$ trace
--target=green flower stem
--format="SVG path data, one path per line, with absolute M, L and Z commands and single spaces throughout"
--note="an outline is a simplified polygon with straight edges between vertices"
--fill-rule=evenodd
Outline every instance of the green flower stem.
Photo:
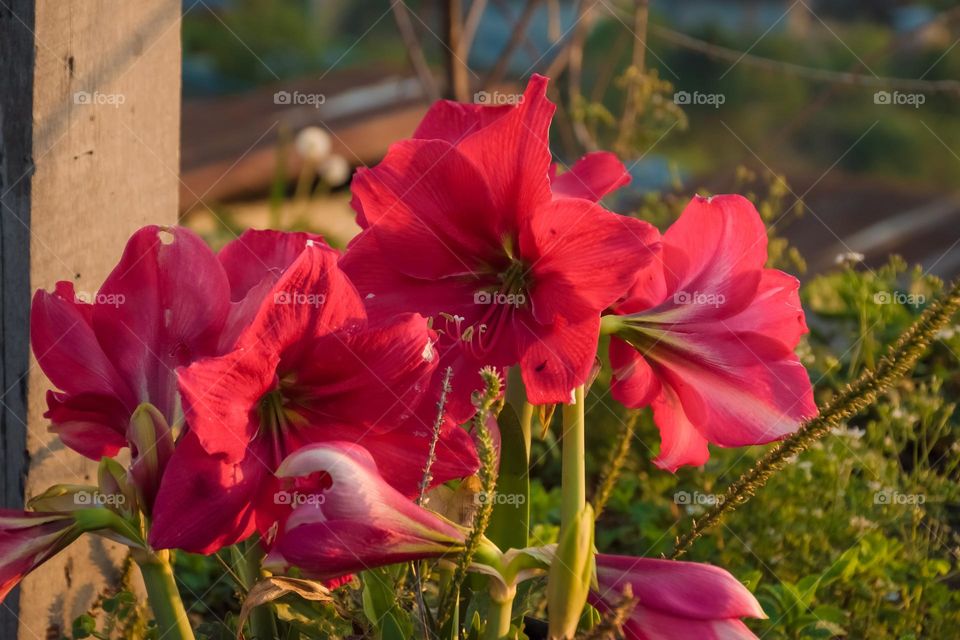
M 245 543 L 241 543 L 231 548 L 233 555 L 235 569 L 239 578 L 243 581 L 242 588 L 248 592 L 263 576 L 261 566 L 264 554 L 256 536 Z M 252 640 L 271 640 L 277 637 L 277 631 L 276 622 L 272 611 L 268 605 L 261 605 L 253 608 L 250 613 L 249 622 Z
M 159 630 L 159 636 L 165 640 L 193 640 L 194 636 L 188 617 L 176 585 L 168 551 L 150 552 L 134 548 L 131 555 L 140 568 L 145 583 L 149 601 Z
M 564 529 L 572 523 L 584 507 L 586 500 L 585 463 L 585 391 L 582 385 L 573 390 L 575 403 L 563 406 L 562 415 L 563 428 L 562 439 L 562 470 L 560 535 L 563 536 Z
M 512 617 L 512 611 L 514 598 L 511 594 L 508 598 L 502 600 L 498 600 L 492 597 L 489 602 L 489 606 L 484 635 L 484 640 L 501 640 L 509 637 Z

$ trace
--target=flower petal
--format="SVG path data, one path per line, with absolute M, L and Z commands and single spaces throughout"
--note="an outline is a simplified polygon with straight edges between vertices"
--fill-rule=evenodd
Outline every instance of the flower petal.
M 269 230 L 256 230 L 250 229 L 224 247 L 217 256 L 229 280 L 232 301 L 237 302 L 243 300 L 254 286 L 258 285 L 266 279 L 272 284 L 276 282 L 287 268 L 295 261 L 310 242 L 322 247 L 326 245 L 322 237 L 316 234 L 303 232 L 284 232 Z
M 520 240 L 522 254 L 531 264 L 532 280 L 531 295 L 535 317 L 542 323 L 550 323 L 559 315 L 574 319 L 595 315 L 621 298 L 636 280 L 638 271 L 651 262 L 657 250 L 658 233 L 652 225 L 632 218 L 611 213 L 592 203 L 572 198 L 560 198 L 537 208 Z
M 600 595 L 613 594 L 619 597 L 625 584 L 629 584 L 642 607 L 680 618 L 707 620 L 748 617 L 762 618 L 766 616 L 753 594 L 729 572 L 709 564 L 651 558 L 644 558 L 597 554 L 597 578 L 600 588 Z
M 551 185 L 554 196 L 581 198 L 597 202 L 609 193 L 629 183 L 631 178 L 623 164 L 614 153 L 598 151 L 586 154 L 564 173 L 554 176 Z
M 458 144 L 457 149 L 484 175 L 493 205 L 491 211 L 514 220 L 522 220 L 539 205 L 551 199 L 549 172 L 552 157 L 549 148 L 549 128 L 556 106 L 546 98 L 547 78 L 534 74 L 529 81 L 520 104 Z
M 555 323 L 549 326 L 540 325 L 531 317 L 518 314 L 515 320 L 515 330 L 522 346 L 520 360 L 522 378 L 526 387 L 528 401 L 533 404 L 569 403 L 574 388 L 586 382 L 594 363 L 599 335 L 600 319 L 598 315 L 570 323 L 562 317 L 558 317 Z
M 178 413 L 174 370 L 199 358 L 216 354 L 220 331 L 225 323 L 229 307 L 227 278 L 212 252 L 200 238 L 184 228 L 176 227 L 164 229 L 151 225 L 140 230 L 131 237 L 120 261 L 101 287 L 97 298 L 108 301 L 94 305 L 93 328 L 109 359 L 134 390 L 137 402 L 151 402 L 173 423 Z
M 445 100 L 434 102 L 413 134 L 414 139 L 435 139 L 444 140 L 452 144 L 456 144 L 468 136 L 491 124 L 516 108 L 510 105 L 500 106 L 488 106 Z
M 611 390 L 612 397 L 626 407 L 637 409 L 649 405 L 660 391 L 661 387 L 660 382 L 648 363 L 633 346 L 618 338 L 612 337 L 610 341 L 609 350 L 610 363 L 612 371 Z
M 176 548 L 198 553 L 211 553 L 249 537 L 254 531 L 254 509 L 253 500 L 264 479 L 271 477 L 270 472 L 252 450 L 238 462 L 230 462 L 223 456 L 212 455 L 205 450 L 196 435 L 188 432 L 180 441 L 164 473 L 154 506 L 150 534 L 150 544 L 156 548 Z
M 404 140 L 391 146 L 385 158 L 374 168 L 358 174 L 353 180 L 352 190 L 361 203 L 365 217 L 371 226 L 366 232 L 375 236 L 386 255 L 400 257 L 394 268 L 410 276 L 427 279 L 471 274 L 473 266 L 498 256 L 502 236 L 515 233 L 505 209 L 497 209 L 490 197 L 490 190 L 481 172 L 463 156 L 457 148 L 442 140 Z

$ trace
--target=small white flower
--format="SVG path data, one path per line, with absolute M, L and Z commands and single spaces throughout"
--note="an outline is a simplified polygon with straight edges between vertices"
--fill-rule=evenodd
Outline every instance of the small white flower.
M 351 173 L 351 167 L 348 161 L 343 157 L 334 153 L 328 157 L 320 164 L 319 173 L 323 180 L 328 184 L 335 187 L 343 185 L 350 179 Z
M 297 135 L 295 141 L 295 147 L 298 154 L 306 160 L 315 163 L 319 163 L 328 157 L 332 148 L 332 143 L 329 135 L 324 129 L 314 126 L 303 128 Z

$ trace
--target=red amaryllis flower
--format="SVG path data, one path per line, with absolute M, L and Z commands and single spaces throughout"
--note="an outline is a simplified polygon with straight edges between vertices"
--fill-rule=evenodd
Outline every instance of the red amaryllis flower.
M 594 357 L 598 338 L 600 313 L 625 293 L 639 269 L 651 260 L 658 233 L 647 223 L 610 213 L 587 199 L 552 193 L 548 130 L 555 106 L 545 98 L 547 79 L 534 75 L 519 105 L 492 109 L 444 103 L 434 106 L 414 138 L 394 144 L 378 167 L 359 171 L 353 180 L 354 204 L 364 230 L 350 245 L 342 263 L 369 305 L 393 310 L 411 310 L 433 318 L 443 314 L 459 317 L 462 330 L 457 337 L 475 365 L 509 366 L 519 362 L 531 403 L 569 402 L 572 389 L 587 380 Z M 622 181 L 622 165 L 616 175 L 591 190 L 594 195 Z M 459 385 L 460 393 L 474 391 Z
M 463 550 L 465 532 L 461 527 L 432 512 L 417 505 L 386 482 L 379 473 L 377 463 L 368 451 L 355 443 L 334 441 L 302 448 L 285 460 L 276 473 L 285 479 L 283 491 L 296 506 L 282 524 L 266 564 L 280 568 L 293 565 L 320 579 L 329 579 L 380 566 L 420 559 L 433 558 Z
M 84 532 L 78 525 L 73 515 L 69 513 L 39 513 L 8 510 L 0 510 L 0 603 L 24 576 L 65 548 Z
M 752 639 L 757 638 L 739 618 L 767 618 L 761 607 L 749 590 L 728 572 L 712 565 L 688 562 L 598 554 L 596 559 L 599 593 L 591 593 L 591 603 L 603 611 L 618 604 L 628 584 L 637 603 L 623 629 L 628 640 L 721 640 Z
M 421 480 L 433 427 L 417 420 L 415 412 L 436 365 L 433 334 L 422 317 L 410 314 L 369 322 L 359 295 L 337 266 L 338 253 L 316 241 L 306 241 L 296 259 L 265 294 L 253 320 L 236 341 L 236 349 L 222 356 L 205 359 L 179 371 L 179 382 L 189 431 L 178 445 L 157 494 L 150 540 L 158 548 L 176 547 L 206 553 L 248 537 L 258 525 L 264 535 L 290 506 L 278 497 L 273 472 L 287 455 L 307 444 L 337 439 L 364 443 L 400 490 L 413 493 Z M 469 435 L 459 428 L 446 428 L 442 434 L 434 477 L 437 482 L 469 475 L 478 465 Z
M 708 197 L 695 197 L 662 238 L 662 250 L 655 267 L 642 272 L 628 295 L 616 307 L 617 336 L 611 340 L 610 357 L 613 373 L 612 396 L 630 408 L 651 405 L 663 440 L 656 464 L 672 471 L 685 464 L 702 465 L 709 457 L 707 442 L 729 447 L 759 444 L 783 438 L 816 413 L 809 376 L 793 351 L 806 328 L 796 279 L 780 271 L 763 268 L 767 258 L 767 234 L 753 204 L 738 195 Z

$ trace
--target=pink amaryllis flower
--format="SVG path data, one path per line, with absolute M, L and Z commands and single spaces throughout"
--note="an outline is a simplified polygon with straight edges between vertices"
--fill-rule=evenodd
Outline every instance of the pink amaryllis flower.
M 24 576 L 68 546 L 84 532 L 79 526 L 71 513 L 40 513 L 9 510 L 0 510 L 0 603 L 4 600 L 8 594 Z
M 119 262 L 96 293 L 78 295 L 70 282 L 58 282 L 53 292 L 36 291 L 31 312 L 31 343 L 40 367 L 59 391 L 48 391 L 46 417 L 53 423 L 51 427 L 67 446 L 93 459 L 114 455 L 126 445 L 129 418 L 140 403 L 152 403 L 171 425 L 180 417 L 174 369 L 218 352 L 230 311 L 229 289 L 225 272 L 203 240 L 185 229 L 151 226 L 140 229 L 130 238 Z
M 555 106 L 545 98 L 547 79 L 534 75 L 517 106 L 487 108 L 443 102 L 433 107 L 413 138 L 394 144 L 379 166 L 357 172 L 353 182 L 354 204 L 363 231 L 350 245 L 341 263 L 369 305 L 387 309 L 415 311 L 431 318 L 456 317 L 461 328 L 457 335 L 470 365 L 510 366 L 519 363 L 531 403 L 569 402 L 572 389 L 586 381 L 595 358 L 600 312 L 624 295 L 639 269 L 651 261 L 659 235 L 649 224 L 608 212 L 591 200 L 624 181 L 623 168 L 596 157 L 569 173 L 585 175 L 586 189 L 575 189 L 566 173 L 558 178 L 557 195 L 551 189 L 551 158 L 547 135 Z M 461 393 L 475 390 L 458 386 Z
M 777 270 L 764 268 L 767 257 L 767 234 L 754 205 L 738 195 L 695 197 L 662 238 L 662 250 L 653 268 L 641 272 L 628 295 L 615 306 L 615 316 L 604 319 L 617 329 L 609 348 L 613 373 L 612 396 L 632 409 L 651 405 L 663 441 L 656 464 L 672 471 L 685 464 L 702 465 L 709 457 L 707 442 L 728 447 L 762 444 L 782 438 L 796 430 L 803 420 L 816 414 L 809 376 L 793 351 L 807 329 L 795 278 Z
M 183 422 L 175 370 L 230 349 L 283 269 L 296 258 L 306 240 L 320 240 L 311 234 L 249 231 L 215 255 L 199 237 L 184 228 L 149 226 L 138 230 L 129 240 L 119 262 L 96 293 L 76 293 L 71 282 L 58 282 L 53 292 L 36 291 L 31 312 L 31 341 L 38 363 L 58 391 L 48 391 L 46 416 L 51 422 L 51 428 L 67 446 L 92 459 L 115 455 L 129 445 L 132 455 L 131 472 L 149 509 L 161 473 L 173 447 L 169 428 Z
M 435 558 L 462 550 L 466 539 L 463 528 L 420 506 L 388 484 L 381 476 L 373 456 L 362 446 L 352 442 L 333 441 L 301 448 L 284 461 L 276 473 L 284 480 L 284 490 L 297 505 L 282 523 L 274 545 L 264 564 L 279 569 L 293 565 L 320 579 L 331 579 L 375 567 L 420 559 Z
M 369 320 L 359 295 L 337 265 L 338 253 L 317 241 L 302 241 L 298 255 L 263 297 L 256 314 L 229 353 L 197 362 L 177 372 L 189 431 L 178 444 L 156 498 L 150 541 L 155 546 L 208 553 L 248 537 L 257 527 L 265 537 L 291 505 L 283 500 L 273 473 L 287 455 L 308 444 L 332 440 L 360 441 L 389 472 L 390 481 L 400 490 L 411 494 L 418 489 L 432 436 L 432 424 L 418 419 L 417 409 L 436 366 L 435 337 L 423 317 L 412 314 Z M 471 439 L 464 430 L 451 426 L 442 430 L 433 476 L 437 483 L 471 474 L 478 464 Z
M 627 640 L 745 640 L 757 638 L 740 619 L 767 617 L 755 598 L 746 587 L 726 571 L 710 564 L 598 554 L 596 560 L 598 591 L 591 594 L 590 602 L 602 611 L 617 605 L 628 585 L 636 604 L 623 628 Z

